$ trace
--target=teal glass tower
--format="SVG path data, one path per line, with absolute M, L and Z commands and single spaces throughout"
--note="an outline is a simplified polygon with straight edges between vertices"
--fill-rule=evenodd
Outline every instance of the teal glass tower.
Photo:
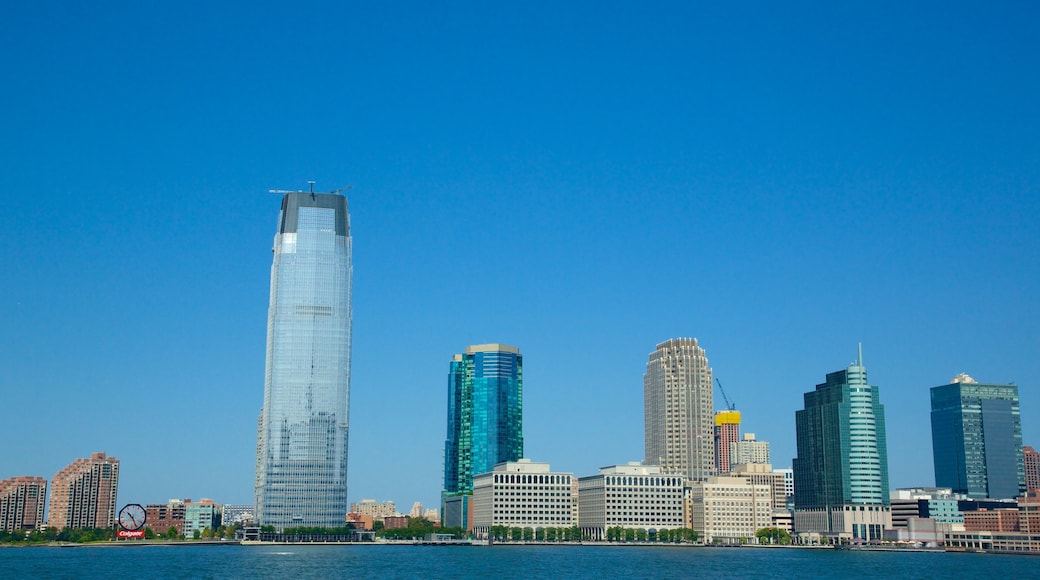
M 352 266 L 347 199 L 341 195 L 300 192 L 283 196 L 273 250 L 268 323 L 264 402 L 258 425 L 255 500 L 257 522 L 281 530 L 287 527 L 307 526 L 340 527 L 348 510 L 347 487 L 348 426 L 352 315 L 351 304 Z
M 886 436 L 884 410 L 879 400 L 878 387 L 869 385 L 861 351 L 857 361 L 844 370 L 826 374 L 826 381 L 804 395 L 804 409 L 796 412 L 797 457 L 793 461 L 795 492 L 795 527 L 798 532 L 816 532 L 865 540 L 880 540 L 884 529 L 891 526 Z
M 955 493 L 963 493 L 973 498 L 1011 499 L 1024 494 L 1026 485 L 1023 455 L 1018 389 L 1016 385 L 979 384 L 966 374 L 960 374 L 950 384 L 934 387 L 930 389 L 933 457 L 936 486 L 952 488 Z
M 446 527 L 466 527 L 466 496 L 472 493 L 473 476 L 492 471 L 496 464 L 508 461 L 516 461 L 523 457 L 522 412 L 522 356 L 516 347 L 502 344 L 480 344 L 466 347 L 464 354 L 456 354 L 451 362 L 448 380 L 447 435 L 445 444 L 443 517 Z

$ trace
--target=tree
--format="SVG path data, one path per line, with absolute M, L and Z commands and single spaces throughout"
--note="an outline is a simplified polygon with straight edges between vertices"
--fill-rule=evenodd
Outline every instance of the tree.
M 755 534 L 760 543 L 785 545 L 791 543 L 791 535 L 785 530 L 773 527 L 759 529 Z
M 201 533 L 200 530 L 197 529 L 193 531 L 193 539 L 198 539 L 201 537 Z
M 176 539 L 179 534 L 177 528 L 174 526 L 170 526 L 166 532 L 167 538 L 172 539 Z

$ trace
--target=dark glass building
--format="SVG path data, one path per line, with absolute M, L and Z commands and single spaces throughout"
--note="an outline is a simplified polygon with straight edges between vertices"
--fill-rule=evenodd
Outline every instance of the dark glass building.
M 880 540 L 884 529 L 891 526 L 886 437 L 884 409 L 879 400 L 878 387 L 869 385 L 861 354 L 859 360 L 844 370 L 826 374 L 826 381 L 804 395 L 804 409 L 796 412 L 797 457 L 793 461 L 795 492 L 795 532 L 816 532 L 827 535 L 865 540 Z
M 963 493 L 972 498 L 991 498 L 1008 499 L 1017 497 L 1025 492 L 1025 481 L 1018 390 L 1016 385 L 977 384 L 969 375 L 960 374 L 949 384 L 931 388 L 931 422 L 934 469 L 936 486 L 950 488 L 956 493 Z

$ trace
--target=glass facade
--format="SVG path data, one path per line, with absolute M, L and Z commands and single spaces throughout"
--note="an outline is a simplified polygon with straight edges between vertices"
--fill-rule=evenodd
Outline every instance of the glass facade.
M 448 384 L 447 438 L 445 444 L 444 490 L 447 495 L 472 493 L 474 475 L 491 472 L 496 464 L 507 461 L 518 461 L 523 455 L 522 416 L 522 357 L 515 347 L 498 344 L 468 346 L 465 354 L 455 355 L 451 363 Z
M 268 326 L 264 402 L 258 425 L 255 501 L 257 522 L 280 529 L 297 526 L 342 527 L 347 510 L 347 455 L 352 309 L 351 304 L 352 267 L 347 200 L 342 195 L 291 193 L 285 195 L 274 241 Z
M 970 378 L 963 374 L 955 383 L 931 388 L 931 419 L 934 468 L 936 485 L 940 487 L 951 487 L 955 493 L 963 493 L 973 498 L 990 498 L 1011 499 L 1025 492 L 1025 473 L 1022 452 L 1022 442 L 1018 390 L 1016 385 L 996 385 L 971 382 Z
M 845 370 L 827 374 L 826 381 L 804 395 L 804 409 L 796 412 L 797 456 L 794 460 L 795 509 L 830 509 L 845 505 L 890 505 L 884 408 L 879 401 L 878 388 L 867 383 L 866 369 L 858 363 Z

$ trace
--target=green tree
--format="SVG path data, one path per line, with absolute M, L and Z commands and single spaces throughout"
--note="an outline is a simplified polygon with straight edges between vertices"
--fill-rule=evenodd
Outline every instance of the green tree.
M 197 529 L 193 531 L 193 539 L 198 539 L 201 537 L 201 533 L 199 529 L 198 531 Z
M 777 544 L 786 545 L 791 543 L 791 535 L 785 530 L 773 527 L 759 529 L 755 534 L 761 544 Z
M 177 528 L 174 526 L 170 526 L 166 532 L 166 537 L 169 539 L 176 539 L 179 534 Z

